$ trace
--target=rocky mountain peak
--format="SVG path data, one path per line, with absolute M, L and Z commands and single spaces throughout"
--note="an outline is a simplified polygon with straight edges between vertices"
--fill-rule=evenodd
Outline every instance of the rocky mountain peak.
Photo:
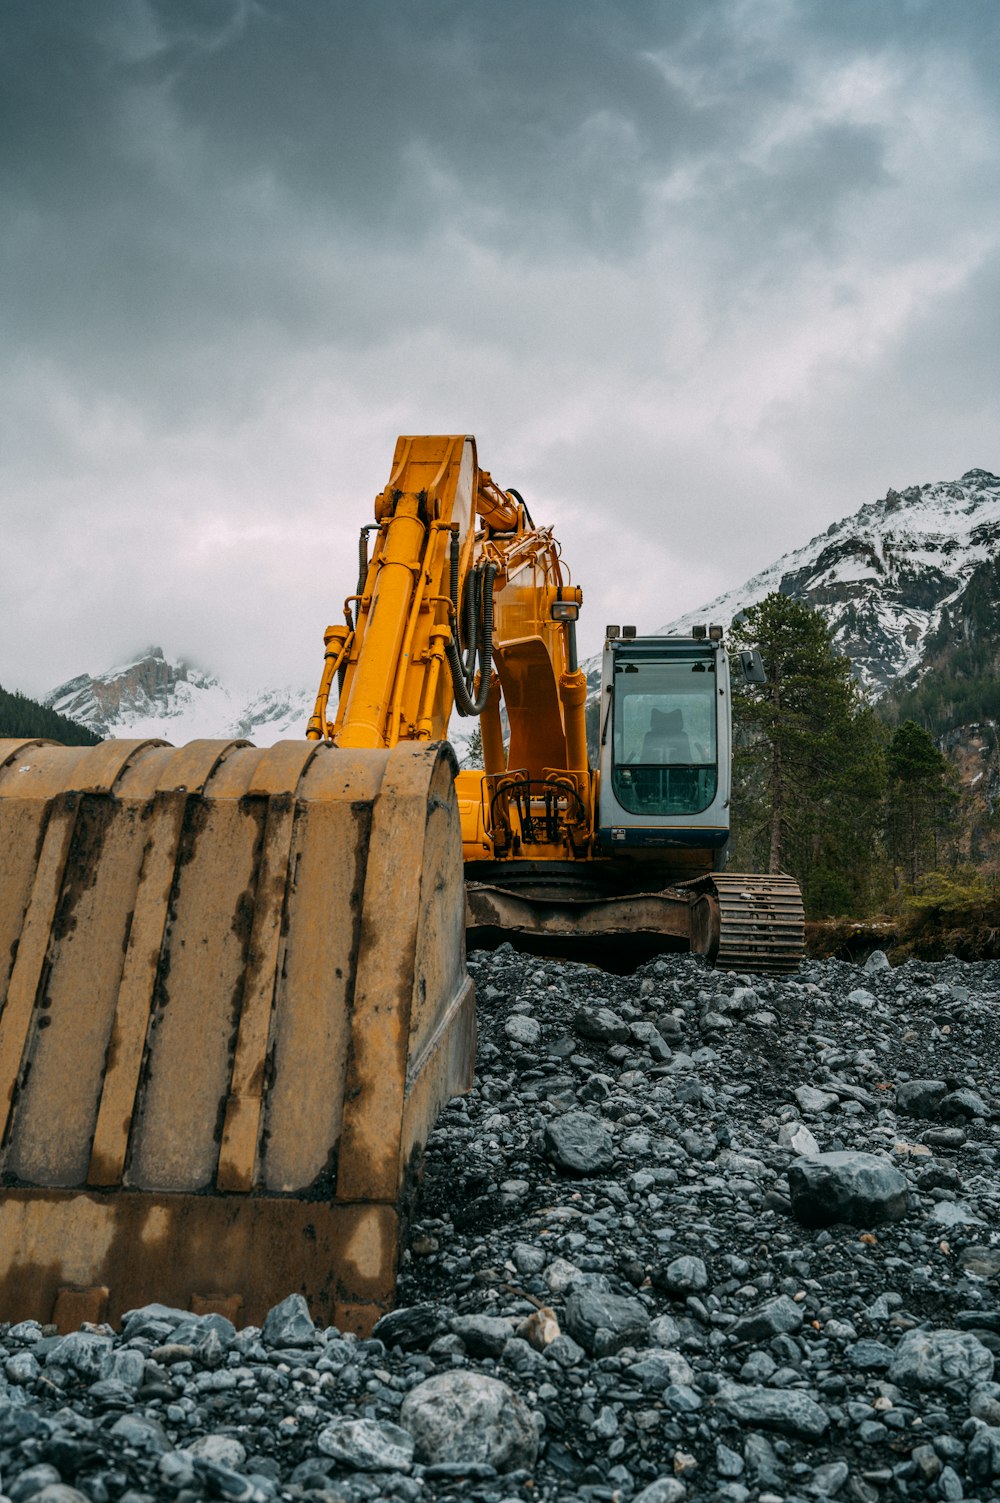
M 835 644 L 852 659 L 858 676 L 877 697 L 920 670 L 947 637 L 965 622 L 979 623 L 984 615 L 980 597 L 992 595 L 1000 547 L 1000 477 L 976 467 L 965 472 L 960 480 L 912 485 L 865 505 L 737 588 L 661 628 L 664 633 L 683 632 L 696 622 L 712 620 L 728 625 L 735 614 L 777 590 L 821 611 L 832 627 Z

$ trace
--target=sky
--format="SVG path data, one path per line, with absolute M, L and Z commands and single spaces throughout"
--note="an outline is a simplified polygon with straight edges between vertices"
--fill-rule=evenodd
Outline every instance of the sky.
M 525 495 L 536 522 L 553 524 L 583 598 L 581 649 L 595 652 L 607 621 L 652 630 L 729 588 L 887 490 L 1000 465 L 1000 5 L 988 0 L 278 0 L 4 0 L 0 20 L 0 684 L 36 695 L 81 672 L 97 673 L 153 642 L 243 685 L 311 682 L 321 670 L 322 632 L 355 582 L 357 534 L 387 478 L 397 433 L 475 433 L 481 465 Z

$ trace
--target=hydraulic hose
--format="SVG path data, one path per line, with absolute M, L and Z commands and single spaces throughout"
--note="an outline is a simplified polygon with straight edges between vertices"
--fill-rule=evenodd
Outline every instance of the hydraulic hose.
M 493 615 L 493 582 L 498 569 L 495 564 L 488 562 L 473 570 L 468 582 L 465 605 L 468 645 L 464 662 L 454 630 L 446 648 L 457 712 L 461 717 L 478 716 L 485 710 L 489 695 L 492 666 Z M 458 553 L 453 544 L 451 559 L 451 595 L 457 623 L 458 613 Z M 480 684 L 478 696 L 473 693 L 477 657 L 479 668 Z

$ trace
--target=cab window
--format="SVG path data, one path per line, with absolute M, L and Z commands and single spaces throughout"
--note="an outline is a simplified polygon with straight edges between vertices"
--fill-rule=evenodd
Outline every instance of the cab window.
M 612 784 L 617 801 L 630 813 L 656 815 L 702 813 L 714 800 L 717 788 L 717 694 L 714 657 L 651 662 L 620 660 L 615 663 Z

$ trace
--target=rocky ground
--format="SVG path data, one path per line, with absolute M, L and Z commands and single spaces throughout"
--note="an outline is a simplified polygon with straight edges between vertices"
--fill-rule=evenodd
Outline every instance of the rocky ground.
M 95 1327 L 61 1338 L 31 1322 L 0 1330 L 0 1488 L 15 1503 L 141 1503 L 144 1498 L 271 1500 L 613 1500 L 793 1503 L 797 1500 L 1000 1499 L 1000 1384 L 992 1381 L 1000 1340 L 1000 1092 L 993 1094 L 1000 1028 L 1000 965 L 809 962 L 793 980 L 765 981 L 716 974 L 687 958 L 658 959 L 626 977 L 501 950 L 471 957 L 480 999 L 480 1068 L 474 1093 L 449 1104 L 429 1144 L 423 1195 L 400 1285 L 400 1306 L 366 1342 L 314 1328 L 298 1296 L 273 1310 L 262 1332 L 154 1306 L 132 1314 L 119 1334 Z

